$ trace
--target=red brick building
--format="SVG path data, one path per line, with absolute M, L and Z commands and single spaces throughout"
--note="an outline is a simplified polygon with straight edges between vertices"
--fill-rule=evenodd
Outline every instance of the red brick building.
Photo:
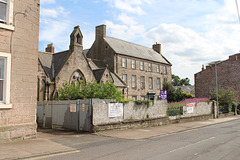
M 218 87 L 226 89 L 231 88 L 238 92 L 240 91 L 240 75 L 238 74 L 240 69 L 240 53 L 237 54 L 229 56 L 229 59 L 222 61 L 218 61 L 210 63 L 205 67 L 207 68 L 202 67 L 202 71 L 199 72 L 194 75 L 195 79 L 195 91 L 196 97 L 209 97 L 210 95 L 210 90 L 216 88 L 216 73 L 217 71 L 217 79 Z M 215 63 L 216 65 L 216 71 L 215 69 Z

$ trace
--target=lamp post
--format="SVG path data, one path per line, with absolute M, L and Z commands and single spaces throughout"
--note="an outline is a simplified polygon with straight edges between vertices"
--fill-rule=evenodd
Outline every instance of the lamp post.
M 217 103 L 216 101 L 217 105 L 217 118 L 219 118 L 219 112 L 218 99 L 218 87 L 217 74 L 217 63 L 215 63 L 215 71 L 216 85 L 216 93 Z

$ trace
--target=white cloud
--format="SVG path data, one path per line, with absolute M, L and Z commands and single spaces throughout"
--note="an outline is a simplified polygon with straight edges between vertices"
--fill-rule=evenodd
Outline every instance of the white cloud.
M 43 18 L 56 18 L 60 16 L 66 17 L 66 16 L 70 13 L 63 8 L 65 7 L 60 7 L 62 6 L 52 9 L 45 8 L 41 8 L 40 13 L 40 14 L 42 17 Z
M 150 3 L 150 0 L 130 0 L 132 1 L 126 0 L 103 0 L 110 3 L 111 3 L 112 6 L 118 9 L 123 12 L 131 13 L 141 15 L 145 13 L 142 9 L 141 6 L 142 5 L 145 3 Z
M 105 21 L 105 23 L 107 27 L 107 28 L 110 32 L 109 35 L 110 35 L 117 38 L 129 41 L 133 41 L 136 37 L 138 35 L 142 35 L 145 31 L 145 29 L 143 25 L 129 25 L 125 24 L 119 25 L 121 24 L 115 24 L 111 21 Z
M 53 4 L 57 2 L 54 0 L 41 0 L 41 4 Z

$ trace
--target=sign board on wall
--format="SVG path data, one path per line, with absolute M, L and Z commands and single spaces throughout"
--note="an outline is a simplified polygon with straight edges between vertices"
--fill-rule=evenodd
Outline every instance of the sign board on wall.
M 187 105 L 187 113 L 193 113 L 193 108 L 194 104 L 192 103 L 188 104 Z
M 160 90 L 160 100 L 167 100 L 167 91 L 165 90 Z
M 123 115 L 123 103 L 109 103 L 108 106 L 108 117 L 112 118 L 115 117 L 122 117 Z

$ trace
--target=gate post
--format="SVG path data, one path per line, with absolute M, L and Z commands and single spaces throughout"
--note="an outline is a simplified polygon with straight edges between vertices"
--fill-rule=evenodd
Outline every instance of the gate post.
M 76 105 L 77 110 L 76 115 L 77 113 L 77 123 L 75 124 L 77 124 L 76 128 L 78 133 L 79 131 L 79 127 L 80 123 L 79 125 L 80 119 L 80 100 L 78 99 L 76 103 L 77 107 Z

